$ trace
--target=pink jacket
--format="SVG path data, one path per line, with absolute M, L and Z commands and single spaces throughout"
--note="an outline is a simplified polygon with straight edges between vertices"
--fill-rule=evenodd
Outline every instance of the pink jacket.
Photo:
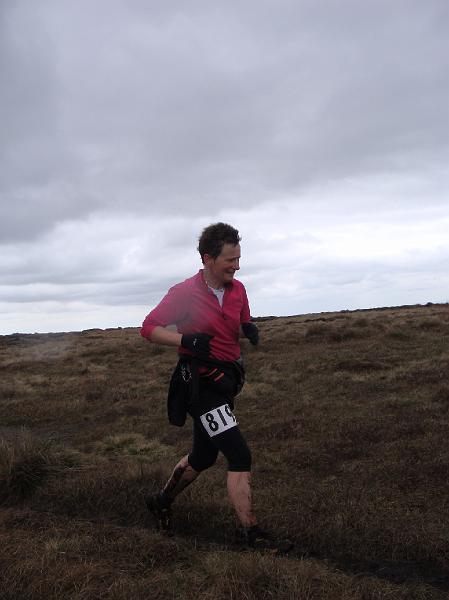
M 240 324 L 250 322 L 250 311 L 246 292 L 242 282 L 235 280 L 226 286 L 223 301 L 223 307 L 221 307 L 215 295 L 208 287 L 203 278 L 203 270 L 200 270 L 196 275 L 172 287 L 161 301 L 146 317 L 141 328 L 141 335 L 149 340 L 153 329 L 157 326 L 165 327 L 170 324 L 176 324 L 179 333 L 207 333 L 214 336 L 211 342 L 211 356 L 219 360 L 233 361 L 240 357 L 240 347 L 239 342 Z M 179 353 L 189 353 L 184 349 L 179 347 Z

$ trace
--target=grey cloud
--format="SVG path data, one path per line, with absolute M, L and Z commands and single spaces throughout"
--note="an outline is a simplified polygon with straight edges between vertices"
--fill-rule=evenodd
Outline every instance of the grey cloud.
M 0 6 L 0 127 L 0 298 L 26 306 L 56 302 L 105 306 L 105 311 L 138 304 L 147 307 L 158 301 L 172 283 L 194 273 L 200 262 L 194 247 L 202 226 L 219 219 L 234 223 L 243 233 L 242 279 L 247 282 L 256 304 L 272 315 L 296 306 L 291 314 L 309 306 L 326 309 L 322 296 L 332 295 L 342 306 L 352 295 L 365 303 L 373 290 L 381 300 L 384 286 L 400 291 L 393 279 L 418 290 L 420 281 L 443 295 L 448 254 L 444 241 L 437 248 L 430 233 L 448 214 L 448 47 L 446 26 L 449 6 L 445 0 L 301 1 L 162 2 L 138 0 L 125 4 L 120 0 L 64 2 L 57 0 L 4 0 Z M 367 233 L 367 223 L 402 237 L 402 256 L 379 257 L 373 245 L 358 249 L 355 243 L 365 244 L 356 223 Z M 346 227 L 348 239 L 334 238 L 351 258 L 334 256 L 325 235 Z M 415 250 L 406 229 L 394 226 L 408 225 L 432 246 L 425 253 L 421 242 Z M 388 243 L 387 235 L 377 236 L 378 244 Z M 268 283 L 276 281 L 275 297 Z M 425 221 L 425 231 L 415 226 Z
M 192 215 L 223 206 L 249 206 L 300 191 L 305 186 L 341 178 L 419 169 L 442 164 L 447 143 L 444 127 L 448 95 L 446 34 L 443 24 L 448 8 L 444 2 L 341 2 L 219 3 L 175 3 L 137 2 L 125 7 L 122 2 L 78 3 L 41 2 L 37 4 L 23 0 L 5 11 L 2 40 L 3 71 L 9 92 L 1 111 L 6 125 L 2 154 L 6 171 L 0 180 L 2 239 L 29 238 L 51 228 L 66 216 L 79 219 L 101 208 L 119 211 L 139 210 L 156 214 L 179 214 L 186 206 Z
M 19 286 L 0 286 L 0 296 L 3 303 L 34 304 L 49 302 L 67 303 L 76 301 L 90 303 L 94 305 L 111 306 L 128 306 L 132 305 L 151 306 L 159 302 L 166 293 L 169 287 L 174 283 L 172 279 L 162 277 L 155 281 L 148 280 L 143 282 L 122 280 L 115 282 L 86 283 L 82 282 L 68 284 L 63 282 L 51 285 L 38 283 Z

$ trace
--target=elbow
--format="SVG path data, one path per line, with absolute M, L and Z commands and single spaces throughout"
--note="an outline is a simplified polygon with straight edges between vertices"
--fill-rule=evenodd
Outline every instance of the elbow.
M 150 337 L 149 337 L 147 332 L 145 331 L 143 327 L 140 330 L 140 335 L 144 338 L 148 340 L 150 340 Z
M 144 323 L 141 328 L 140 331 L 141 336 L 148 340 L 149 341 L 151 341 L 153 330 L 154 332 L 155 327 L 156 326 Z

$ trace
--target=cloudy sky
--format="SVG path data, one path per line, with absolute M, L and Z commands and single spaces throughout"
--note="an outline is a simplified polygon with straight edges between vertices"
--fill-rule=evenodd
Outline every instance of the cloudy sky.
M 148 0 L 0 0 L 0 333 L 79 330 L 94 327 L 137 326 L 172 284 L 195 273 L 201 264 L 196 249 L 199 231 L 210 222 L 230 221 L 243 235 L 240 277 L 247 287 L 253 316 L 293 314 L 431 302 L 449 302 L 449 37 L 449 3 L 445 0 L 206 0 L 159 2 Z

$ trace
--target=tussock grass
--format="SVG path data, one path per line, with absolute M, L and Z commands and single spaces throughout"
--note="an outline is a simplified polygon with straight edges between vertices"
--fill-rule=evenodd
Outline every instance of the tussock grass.
M 20 502 L 33 494 L 39 487 L 43 485 L 48 477 L 61 475 L 65 471 L 74 467 L 77 460 L 76 452 L 62 448 L 57 448 L 51 439 L 39 439 L 35 437 L 28 430 L 22 430 L 8 441 L 4 438 L 0 440 L 0 503 L 14 504 Z
M 142 434 L 126 433 L 107 436 L 103 441 L 99 442 L 97 447 L 100 454 L 131 455 L 146 459 L 152 463 L 156 460 L 163 459 L 173 461 L 176 457 L 173 453 L 173 449 L 169 446 L 160 442 L 158 439 L 149 439 Z
M 233 541 L 235 520 L 226 498 L 226 464 L 222 458 L 191 487 L 174 507 L 178 534 L 173 540 L 159 535 L 145 509 L 144 494 L 156 490 L 164 482 L 177 459 L 190 450 L 190 427 L 170 428 L 166 418 L 166 389 L 176 358 L 176 349 L 161 349 L 142 340 L 136 328 L 53 335 L 17 335 L 0 337 L 0 599 L 65 599 L 256 599 L 443 599 L 449 594 L 449 554 L 447 484 L 449 468 L 447 437 L 449 422 L 449 306 L 443 305 L 260 319 L 261 343 L 257 349 L 242 341 L 247 367 L 247 383 L 236 402 L 237 417 L 252 449 L 254 460 L 254 501 L 263 526 L 298 540 L 296 549 L 288 559 L 236 551 Z

